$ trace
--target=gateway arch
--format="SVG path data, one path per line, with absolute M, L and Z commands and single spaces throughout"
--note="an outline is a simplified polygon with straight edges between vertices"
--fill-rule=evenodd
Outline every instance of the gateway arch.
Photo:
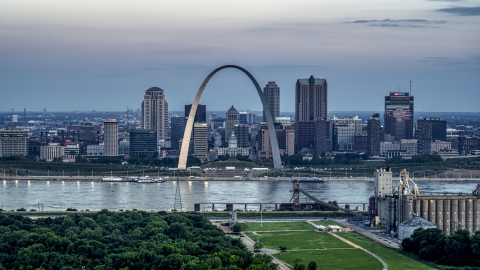
M 219 71 L 223 69 L 230 68 L 238 69 L 247 75 L 250 79 L 254 85 L 257 91 L 263 106 L 263 111 L 265 115 L 267 122 L 271 145 L 274 165 L 274 169 L 281 169 L 281 162 L 279 148 L 277 138 L 271 113 L 270 113 L 268 104 L 266 99 L 258 83 L 252 75 L 248 71 L 243 68 L 239 66 L 233 65 L 225 65 L 216 69 L 209 74 L 203 82 L 198 91 L 193 102 L 188 118 L 183 139 L 183 142 L 190 142 L 192 131 L 194 119 L 199 102 L 202 94 L 207 84 L 212 77 Z M 182 143 L 178 166 L 178 170 L 185 170 L 186 168 L 187 158 L 189 150 L 189 143 Z

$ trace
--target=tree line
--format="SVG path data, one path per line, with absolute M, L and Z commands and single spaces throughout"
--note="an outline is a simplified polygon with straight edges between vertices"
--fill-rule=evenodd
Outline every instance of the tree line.
M 465 266 L 480 267 L 480 230 L 471 235 L 469 231 L 465 230 L 457 230 L 452 234 L 447 236 L 442 233 L 442 230 L 435 228 L 431 228 L 427 229 L 419 228 L 408 238 L 403 239 L 402 246 L 404 251 L 414 254 L 424 260 L 444 265 L 459 266 Z
M 240 240 L 224 236 L 223 232 L 211 224 L 204 216 L 194 213 L 169 213 L 165 212 L 151 213 L 136 210 L 117 213 L 103 210 L 89 215 L 69 214 L 63 217 L 32 219 L 17 215 L 0 215 L 0 269 L 82 269 L 150 269 L 215 269 L 232 270 L 236 269 L 265 270 L 278 268 L 269 255 L 253 255 Z

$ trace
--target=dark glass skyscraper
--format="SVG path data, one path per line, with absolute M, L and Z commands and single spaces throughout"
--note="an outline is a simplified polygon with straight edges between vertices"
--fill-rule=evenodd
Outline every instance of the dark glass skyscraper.
M 417 152 L 420 154 L 431 154 L 431 143 L 437 141 L 446 141 L 446 121 L 438 118 L 424 118 L 422 117 L 417 120 L 416 126 L 415 137 L 417 140 Z
M 413 125 L 414 103 L 414 97 L 410 96 L 408 92 L 390 92 L 390 96 L 385 96 L 384 128 L 384 141 L 390 142 L 397 141 L 403 139 L 413 139 Z
M 179 140 L 183 138 L 185 130 L 186 122 L 186 118 L 184 117 L 171 117 L 171 148 L 174 150 L 180 150 L 179 147 Z
M 381 127 L 379 115 L 380 114 L 376 113 L 372 115 L 372 116 L 367 122 L 367 152 L 368 156 L 380 156 L 380 141 Z
M 311 76 L 307 79 L 298 79 L 296 83 L 295 96 L 295 151 L 297 152 L 303 148 L 308 148 L 315 144 L 315 120 L 320 119 L 327 119 L 327 83 L 326 79 L 315 78 Z
M 194 120 L 194 123 L 202 122 L 206 122 L 206 105 L 204 105 L 198 104 Z M 185 117 L 189 118 L 188 117 L 192 106 L 192 104 L 188 105 L 185 105 Z
M 146 155 L 150 156 L 157 152 L 157 134 L 155 131 L 142 129 L 143 130 L 134 130 L 130 131 L 130 155 Z

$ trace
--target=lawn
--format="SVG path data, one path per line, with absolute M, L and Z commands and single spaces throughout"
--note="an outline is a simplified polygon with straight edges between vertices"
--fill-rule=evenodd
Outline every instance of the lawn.
M 360 269 L 382 269 L 382 264 L 376 259 L 370 255 L 358 249 L 350 249 L 346 250 L 337 250 L 305 251 L 295 252 L 297 251 L 279 253 L 272 255 L 277 258 L 293 266 L 293 260 L 297 258 L 301 259 L 303 264 L 307 265 L 311 261 L 316 261 L 319 269 L 324 270 L 333 269 L 337 270 Z
M 332 221 L 328 220 L 320 220 L 318 221 L 311 221 L 314 223 L 318 225 L 328 226 L 329 225 L 337 225 L 341 227 L 344 227 Z
M 279 246 L 283 246 L 287 247 L 287 250 L 309 249 L 336 248 L 353 248 L 353 247 L 326 233 L 315 232 L 311 231 L 304 232 L 270 232 L 254 234 L 250 232 L 246 234 L 254 241 L 262 243 L 266 248 L 278 249 Z
M 336 233 L 340 236 L 366 249 L 371 251 L 376 254 L 386 262 L 389 270 L 393 270 L 422 269 L 436 269 L 427 265 L 417 261 L 382 245 L 363 236 L 356 233 Z
M 299 222 L 263 222 L 262 224 L 259 222 L 247 222 L 242 229 L 244 231 L 265 231 L 288 230 L 315 230 L 316 228 L 310 224 L 306 222 L 302 221 L 297 221 Z

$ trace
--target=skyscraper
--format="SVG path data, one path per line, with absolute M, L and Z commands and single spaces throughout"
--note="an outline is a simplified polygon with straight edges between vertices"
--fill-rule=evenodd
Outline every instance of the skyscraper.
M 381 127 L 379 115 L 378 113 L 374 113 L 367 122 L 367 155 L 370 156 L 380 156 L 380 141 Z
M 269 81 L 267 85 L 263 88 L 263 92 L 266 99 L 269 105 L 269 110 L 272 116 L 272 120 L 275 121 L 275 117 L 279 117 L 280 115 L 280 89 L 277 84 L 273 81 Z M 264 112 L 263 115 L 263 122 L 266 122 L 266 117 Z
M 437 141 L 446 141 L 446 121 L 438 118 L 424 118 L 422 117 L 417 120 L 415 133 L 415 137 L 417 140 L 417 148 L 418 154 L 431 154 L 431 143 Z
M 329 120 L 322 118 L 324 119 L 319 119 L 315 120 L 315 147 L 316 155 L 323 156 L 330 156 L 332 153 L 332 143 L 331 134 L 330 129 L 331 131 L 331 125 Z
M 208 127 L 206 123 L 194 123 L 194 156 L 198 158 L 203 161 L 203 160 L 207 159 L 208 149 Z
M 165 98 L 164 91 L 157 87 L 150 87 L 145 93 L 141 108 L 142 108 L 142 124 L 144 129 L 152 130 L 156 132 L 157 138 L 157 142 L 168 137 L 168 104 Z
M 234 127 L 239 124 L 238 115 L 238 111 L 234 108 L 233 104 L 231 107 L 226 113 L 227 119 L 226 117 L 225 124 L 225 142 L 228 142 L 228 140 L 233 132 L 234 132 Z
M 307 79 L 298 79 L 296 83 L 295 96 L 295 151 L 297 152 L 303 148 L 307 148 L 313 146 L 315 143 L 315 119 L 327 119 L 327 83 L 326 79 L 315 78 L 311 76 Z
M 184 117 L 171 117 L 171 148 L 174 150 L 180 150 L 179 145 L 179 140 L 183 138 L 186 124 L 186 118 Z
M 109 156 L 114 156 L 118 155 L 118 123 L 117 119 L 107 118 L 105 122 L 104 123 L 104 155 Z
M 238 148 L 239 147 L 249 147 L 250 145 L 250 133 L 249 129 L 250 129 L 248 124 L 244 124 L 240 123 L 240 124 L 234 126 L 234 132 L 237 139 Z
M 414 97 L 410 96 L 408 92 L 390 92 L 389 96 L 385 96 L 384 128 L 384 141 L 389 142 L 398 141 L 402 139 L 413 139 L 413 124 L 414 102 Z
M 194 123 L 202 122 L 206 122 L 206 105 L 204 105 L 198 104 L 194 120 Z M 192 104 L 188 105 L 185 105 L 185 117 L 188 118 L 192 105 Z

